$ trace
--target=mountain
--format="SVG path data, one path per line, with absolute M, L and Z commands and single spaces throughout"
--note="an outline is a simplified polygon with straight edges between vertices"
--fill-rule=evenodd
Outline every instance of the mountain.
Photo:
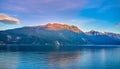
M 45 25 L 36 26 L 28 27 L 31 28 L 44 28 L 45 30 L 45 28 L 49 30 L 69 30 L 77 33 L 82 32 L 78 27 L 73 25 L 72 26 L 65 24 L 61 24 L 55 23 L 53 24 L 49 23 Z
M 118 44 L 119 46 L 120 42 L 120 34 L 111 33 L 107 32 L 100 32 L 92 30 L 88 32 L 84 32 L 88 35 L 88 38 L 92 43 L 97 44 L 101 44 L 105 45 L 108 44 L 109 45 L 114 44 Z
M 52 24 L 48 23 L 50 24 L 35 26 L 28 26 L 20 28 L 12 29 L 10 30 L 0 31 L 0 44 L 42 44 L 44 45 L 55 44 L 56 41 L 60 43 L 62 46 L 62 44 L 64 45 L 68 45 L 72 44 L 76 45 L 91 44 L 104 45 L 102 44 L 106 45 L 110 45 L 112 44 L 119 45 L 120 43 L 120 34 L 111 33 L 107 32 L 101 32 L 95 31 L 93 30 L 88 32 L 84 32 L 75 26 L 72 25 L 72 26 L 66 24 L 62 24 L 54 23 Z

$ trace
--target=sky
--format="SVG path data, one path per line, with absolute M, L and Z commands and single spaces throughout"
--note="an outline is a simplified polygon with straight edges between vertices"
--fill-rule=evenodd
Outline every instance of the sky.
M 87 31 L 94 30 L 104 32 L 109 32 L 120 33 L 120 0 L 0 0 L 0 30 L 4 30 L 8 29 L 17 28 L 25 26 L 33 26 L 50 23 L 64 23 L 77 26 L 78 27 L 82 30 L 86 32 Z

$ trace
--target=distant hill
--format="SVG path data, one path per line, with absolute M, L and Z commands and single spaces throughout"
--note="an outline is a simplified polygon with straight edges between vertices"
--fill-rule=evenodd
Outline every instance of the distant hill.
M 0 31 L 0 44 L 41 44 L 45 45 L 54 44 L 56 41 L 59 42 L 59 43 L 64 45 L 64 44 L 68 45 L 69 44 L 81 45 L 88 44 L 105 45 L 112 45 L 110 44 L 119 45 L 120 43 L 120 34 L 111 33 L 105 32 L 100 32 L 92 30 L 93 31 L 85 32 L 81 31 L 80 29 L 75 26 L 72 25 L 72 26 L 66 24 L 62 24 L 54 23 L 53 24 L 49 24 L 36 26 L 28 26 L 20 28 L 12 29 L 10 30 Z

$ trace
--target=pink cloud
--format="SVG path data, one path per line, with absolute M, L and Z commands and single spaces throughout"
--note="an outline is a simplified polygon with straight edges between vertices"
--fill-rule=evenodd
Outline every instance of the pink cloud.
M 19 20 L 16 18 L 11 17 L 5 14 L 0 14 L 0 23 L 9 24 L 19 24 Z
M 12 1 L 14 0 L 9 0 L 9 1 L 4 3 L 0 3 L 1 5 L 0 9 L 1 8 L 2 8 L 10 10 L 14 10 L 22 12 L 39 12 L 39 13 L 43 12 L 47 12 L 50 11 L 48 12 L 60 11 L 73 10 L 77 10 L 75 9 L 79 10 L 82 10 L 88 8 L 94 8 L 100 5 L 98 4 L 102 2 L 103 1 L 99 0 L 94 1 L 94 3 L 91 2 L 91 0 L 24 0 L 26 1 L 22 0 L 16 0 Z

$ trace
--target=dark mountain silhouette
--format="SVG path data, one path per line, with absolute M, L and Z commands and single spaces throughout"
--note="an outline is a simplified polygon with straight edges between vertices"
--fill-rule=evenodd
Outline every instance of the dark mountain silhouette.
M 41 44 L 46 45 L 53 44 L 57 41 L 58 42 L 62 45 L 63 44 L 68 45 L 72 44 L 76 45 L 91 44 L 104 45 L 102 44 L 107 45 L 112 45 L 110 44 L 119 45 L 120 43 L 120 34 L 111 33 L 105 32 L 101 33 L 103 32 L 93 31 L 93 30 L 89 32 L 84 32 L 80 30 L 80 29 L 75 26 L 71 26 L 66 24 L 59 24 L 55 23 L 53 24 L 49 24 L 37 26 L 31 26 L 13 29 L 10 30 L 0 31 L 0 44 Z

